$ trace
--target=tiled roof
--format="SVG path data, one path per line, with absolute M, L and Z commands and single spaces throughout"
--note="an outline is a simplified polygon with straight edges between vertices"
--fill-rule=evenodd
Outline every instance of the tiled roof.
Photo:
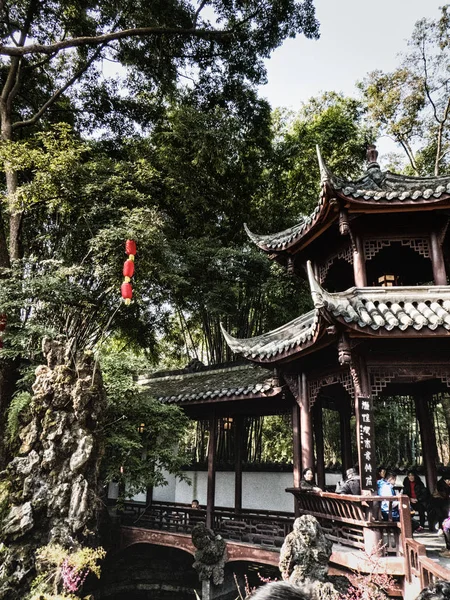
M 139 380 L 143 393 L 165 403 L 192 403 L 202 401 L 276 395 L 280 391 L 268 370 L 252 364 L 210 368 L 192 373 L 185 373 L 151 377 Z
M 289 354 L 313 343 L 318 332 L 318 328 L 320 316 L 318 310 L 313 310 L 268 333 L 253 338 L 245 339 L 238 339 L 233 337 L 222 328 L 223 334 L 229 346 L 233 352 L 242 354 L 246 358 L 258 360 L 271 360 L 280 358 L 285 354 Z
M 330 324 L 330 317 L 336 319 L 345 325 L 372 333 L 379 330 L 388 332 L 395 329 L 402 331 L 433 331 L 439 328 L 450 331 L 450 286 L 380 287 L 351 288 L 347 291 L 336 293 L 329 293 L 321 287 L 314 277 L 310 262 L 308 262 L 308 276 L 315 309 L 276 329 L 258 337 L 246 339 L 235 339 L 222 329 L 225 338 L 232 351 L 257 362 L 274 362 L 292 354 L 296 354 L 316 343 L 321 331 Z M 443 330 L 442 335 L 448 335 Z
M 310 263 L 308 263 L 308 273 L 314 304 L 316 310 L 325 309 L 329 314 L 345 323 L 354 324 L 361 328 L 365 328 L 374 330 L 383 329 L 390 331 L 396 328 L 403 331 L 410 329 L 418 330 L 427 329 L 433 331 L 440 327 L 450 331 L 450 286 L 380 287 L 351 288 L 345 292 L 335 293 L 329 293 L 321 287 L 314 277 Z
M 326 185 L 330 191 L 341 197 L 353 202 L 390 206 L 395 205 L 428 204 L 450 198 L 450 176 L 430 177 L 417 177 L 395 174 L 388 171 L 382 172 L 377 162 L 370 163 L 364 175 L 356 181 L 349 181 L 332 173 L 321 155 L 319 148 L 317 148 L 318 159 L 321 177 L 321 183 Z M 253 242 L 262 249 L 268 252 L 282 251 L 291 247 L 328 214 L 329 205 L 327 195 L 322 191 L 317 205 L 312 213 L 308 216 L 302 216 L 298 223 L 283 231 L 272 234 L 260 235 L 252 232 L 244 225 L 248 235 Z

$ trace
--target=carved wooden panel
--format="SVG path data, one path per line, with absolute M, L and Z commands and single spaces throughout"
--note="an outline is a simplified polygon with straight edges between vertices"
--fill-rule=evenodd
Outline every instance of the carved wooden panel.
M 349 371 L 339 371 L 308 381 L 308 389 L 310 408 L 311 409 L 315 402 L 322 388 L 339 382 L 342 385 L 352 398 L 354 398 L 354 389 L 352 377 Z
M 388 384 L 401 376 L 404 376 L 404 367 L 399 366 L 397 367 L 369 367 L 370 380 L 371 384 L 371 392 L 373 397 L 378 396 L 388 385 Z M 419 365 L 412 368 L 410 377 L 412 382 L 425 377 L 431 379 L 438 379 L 450 389 L 450 366 L 440 365 Z
M 352 248 L 350 242 L 348 245 L 342 248 L 337 252 L 331 255 L 326 261 L 319 269 L 319 282 L 322 284 L 325 280 L 329 270 L 332 265 L 336 259 L 342 259 L 346 261 L 351 264 L 353 264 L 353 253 Z
M 364 243 L 365 259 L 370 260 L 380 252 L 384 247 L 388 247 L 394 242 L 400 242 L 402 246 L 406 246 L 409 247 L 417 253 L 426 258 L 430 258 L 430 244 L 428 238 L 403 239 L 395 238 L 390 239 L 373 239 L 365 240 Z

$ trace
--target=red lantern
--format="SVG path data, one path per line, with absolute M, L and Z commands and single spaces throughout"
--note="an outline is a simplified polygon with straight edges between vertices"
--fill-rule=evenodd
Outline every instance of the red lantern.
M 136 244 L 134 240 L 126 240 L 126 244 L 125 249 L 126 254 L 130 255 L 130 254 L 134 256 L 136 253 Z
M 130 260 L 126 260 L 124 263 L 123 268 L 123 276 L 131 278 L 133 276 L 135 267 L 134 265 L 134 261 Z
M 132 298 L 132 287 L 130 283 L 126 282 L 121 285 L 121 294 L 123 299 L 127 300 L 131 300 Z

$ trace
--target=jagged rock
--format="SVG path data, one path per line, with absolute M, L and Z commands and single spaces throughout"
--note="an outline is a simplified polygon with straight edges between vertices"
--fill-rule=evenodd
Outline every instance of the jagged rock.
M 18 506 L 12 506 L 3 523 L 3 535 L 8 536 L 14 536 L 18 534 L 21 536 L 34 527 L 33 511 L 31 503 L 29 502 Z
M 195 561 L 192 566 L 197 570 L 200 581 L 209 581 L 211 578 L 215 585 L 219 585 L 223 583 L 224 577 L 224 568 L 227 557 L 226 554 L 226 543 L 220 535 L 216 535 L 203 524 L 197 524 L 192 531 L 192 539 L 194 546 L 198 549 L 195 553 Z
M 78 471 L 88 460 L 90 456 L 94 446 L 94 441 L 92 435 L 88 434 L 82 435 L 84 430 L 79 430 L 80 437 L 77 448 L 73 454 L 70 459 L 70 469 L 73 471 Z
M 332 549 L 332 544 L 326 537 L 317 519 L 310 515 L 303 515 L 294 521 L 293 531 L 287 535 L 280 552 L 279 568 L 283 579 L 295 585 L 310 584 L 311 588 L 312 600 L 339 600 L 341 592 L 350 584 L 343 578 L 328 577 L 328 563 Z
M 99 457 L 103 454 L 103 441 L 101 435 L 103 414 L 106 406 L 106 398 L 99 369 L 95 364 L 92 355 L 79 354 L 68 361 L 69 351 L 61 341 L 54 342 L 46 338 L 43 342 L 43 350 L 48 363 L 37 368 L 33 390 L 34 394 L 28 410 L 28 422 L 24 423 L 19 433 L 21 442 L 20 455 L 12 460 L 0 478 L 8 482 L 9 511 L 0 523 L 0 539 L 8 550 L 0 558 L 0 600 L 21 600 L 26 596 L 29 584 L 34 575 L 34 549 L 49 543 L 57 543 L 73 549 L 79 546 L 87 535 L 92 536 L 97 526 L 97 510 Z

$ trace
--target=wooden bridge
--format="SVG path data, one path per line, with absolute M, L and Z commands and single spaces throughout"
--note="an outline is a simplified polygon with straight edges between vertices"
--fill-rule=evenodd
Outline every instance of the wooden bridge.
M 369 572 L 375 569 L 393 576 L 399 584 L 392 591 L 392 595 L 414 598 L 421 589 L 438 579 L 450 580 L 450 569 L 427 556 L 426 547 L 412 537 L 409 503 L 406 496 L 383 498 L 389 502 L 390 509 L 388 521 L 380 519 L 380 496 L 345 496 L 332 493 L 302 493 L 297 489 L 289 489 L 295 495 L 298 515 L 311 514 L 319 520 L 327 536 L 333 543 L 333 551 L 330 560 L 330 573 L 347 574 L 352 571 Z M 237 512 L 229 508 L 215 507 L 213 515 L 213 530 L 227 541 L 228 561 L 246 561 L 277 566 L 280 548 L 286 536 L 292 529 L 295 514 L 282 512 L 243 509 Z M 195 525 L 206 521 L 206 511 L 178 503 L 153 502 L 147 506 L 141 503 L 126 503 L 120 514 L 121 529 L 120 550 L 138 543 L 148 543 L 181 549 L 193 555 L 195 550 L 191 540 L 191 531 Z M 392 520 L 392 502 L 400 501 L 400 521 Z

